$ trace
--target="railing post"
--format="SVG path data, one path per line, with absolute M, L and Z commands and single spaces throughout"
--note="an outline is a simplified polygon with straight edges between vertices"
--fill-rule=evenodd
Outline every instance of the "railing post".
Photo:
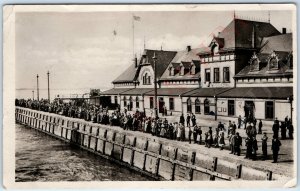
M 134 137 L 132 147 L 131 157 L 130 161 L 130 165 L 133 166 L 134 164 L 134 158 L 135 152 L 134 148 L 136 145 L 136 137 Z
M 126 138 L 126 136 L 124 133 L 122 142 L 123 146 L 121 148 L 121 153 L 120 160 L 123 161 L 124 150 L 124 146 Z
M 215 172 L 217 168 L 217 160 L 218 158 L 217 157 L 213 157 L 213 162 L 211 171 Z M 210 179 L 210 180 L 214 181 L 215 180 L 215 176 L 211 174 Z
M 159 149 L 159 153 L 158 151 L 159 155 L 157 159 L 156 159 L 155 174 L 157 177 L 159 173 L 160 160 L 162 147 L 162 144 L 160 143 Z
M 174 163 L 173 161 L 171 172 L 172 172 L 171 176 L 171 180 L 174 181 L 175 177 L 176 162 L 175 162 L 177 158 L 178 148 L 176 148 L 174 154 L 174 159 L 173 157 Z
M 147 155 L 148 154 L 144 153 L 143 160 L 143 168 L 141 169 L 145 170 L 146 166 L 146 161 Z M 149 142 L 148 141 L 147 139 L 144 146 L 144 151 L 147 151 Z
M 237 165 L 236 178 L 236 179 L 240 179 L 241 178 L 242 166 L 243 165 L 239 164 Z
M 103 154 L 105 154 L 106 141 L 107 135 L 107 128 L 104 133 L 103 147 L 102 150 Z
M 196 152 L 192 152 L 191 161 L 191 165 L 194 165 L 195 164 Z M 194 171 L 192 167 L 191 167 L 189 171 L 189 180 L 192 181 L 193 179 L 193 171 Z

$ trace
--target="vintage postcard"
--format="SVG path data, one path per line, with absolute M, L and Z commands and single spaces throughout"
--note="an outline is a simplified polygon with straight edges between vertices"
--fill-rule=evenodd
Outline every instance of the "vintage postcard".
M 297 55 L 296 6 L 291 4 L 190 4 L 146 5 L 7 5 L 3 7 L 4 44 L 4 119 L 3 129 L 4 135 L 4 187 L 9 188 L 206 188 L 247 188 L 294 187 L 297 182 L 297 123 L 297 86 Z

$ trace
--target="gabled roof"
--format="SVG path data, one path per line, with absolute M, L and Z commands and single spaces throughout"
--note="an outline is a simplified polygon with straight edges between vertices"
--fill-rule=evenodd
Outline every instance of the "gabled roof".
M 137 68 L 136 68 L 134 63 L 132 64 L 119 76 L 111 83 L 120 83 L 133 82 L 136 74 Z
M 265 22 L 252 21 L 240 19 L 233 19 L 219 34 L 217 38 L 219 38 L 218 40 L 223 43 L 223 38 L 224 40 L 224 45 L 223 49 L 231 49 L 246 48 L 244 49 L 258 48 L 261 43 L 264 37 L 267 37 L 281 34 L 272 24 Z M 200 54 L 205 54 L 210 53 L 210 48 L 209 50 L 201 52 Z M 258 47 L 253 47 L 253 45 L 252 41 L 255 42 L 256 46 L 259 46 Z M 255 41 L 251 40 L 255 37 Z
M 282 34 L 274 36 L 267 37 L 263 38 L 261 45 L 262 47 L 260 52 L 263 53 L 272 53 L 272 51 L 288 52 L 292 52 L 293 50 L 293 44 L 292 33 L 287 33 L 289 34 Z
M 292 76 L 293 74 L 292 70 L 289 67 L 289 62 L 291 58 L 292 54 L 292 35 L 291 33 L 289 34 L 282 34 L 264 38 L 262 42 L 262 47 L 260 51 L 261 52 L 257 54 L 257 58 L 259 59 L 260 63 L 260 70 L 255 72 L 250 71 L 250 65 L 248 65 L 244 68 L 236 75 L 235 74 L 235 78 L 248 77 L 261 77 Z M 270 58 L 270 57 L 273 52 L 275 53 L 278 59 L 278 65 L 279 69 L 277 70 L 272 70 L 272 72 L 269 72 L 268 66 L 268 62 Z
M 151 64 L 152 68 L 154 68 L 154 62 L 153 60 L 154 52 L 157 59 L 156 64 L 156 72 L 157 78 L 160 78 L 165 70 L 166 70 L 169 64 L 176 54 L 178 52 L 174 51 L 155 50 L 153 50 L 145 49 L 143 55 L 145 56 L 144 60 L 143 57 L 140 61 L 139 66 L 139 70 L 145 64 L 144 61 L 145 60 L 147 61 L 146 64 Z M 137 75 L 136 77 L 138 77 Z
M 193 49 L 189 50 L 191 51 L 186 50 L 180 51 L 179 50 L 168 66 L 162 75 L 160 80 L 180 80 L 195 79 L 199 79 L 200 75 L 200 59 L 198 55 L 196 54 L 198 53 L 202 50 L 204 50 L 201 48 L 197 48 Z M 183 75 L 179 75 L 180 66 L 184 66 L 187 71 L 190 67 L 193 62 L 194 66 L 195 64 L 196 70 L 195 74 L 192 75 L 188 72 L 187 72 Z M 171 66 L 172 67 L 175 69 L 174 74 L 174 76 L 170 76 L 169 74 L 169 70 Z
M 160 78 L 160 77 L 171 61 L 174 57 L 176 53 L 176 51 L 151 50 L 147 49 L 146 49 L 144 51 L 145 58 L 141 57 L 138 62 L 138 67 L 135 67 L 135 63 L 131 64 L 122 74 L 115 79 L 112 83 L 118 83 L 135 82 L 138 77 L 140 69 L 144 65 L 144 61 L 146 58 L 147 64 L 151 64 L 154 69 L 154 64 L 153 59 L 154 51 L 157 58 L 157 77 Z

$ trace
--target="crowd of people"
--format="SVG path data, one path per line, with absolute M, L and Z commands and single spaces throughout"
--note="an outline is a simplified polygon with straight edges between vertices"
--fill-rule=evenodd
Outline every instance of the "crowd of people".
M 125 130 L 140 131 L 152 134 L 151 135 L 179 141 L 188 141 L 189 143 L 202 144 L 209 148 L 214 147 L 223 150 L 225 147 L 225 133 L 229 142 L 230 154 L 240 156 L 243 140 L 237 129 L 241 129 L 243 123 L 246 136 L 245 141 L 244 139 L 246 150 L 245 158 L 257 160 L 258 143 L 256 138 L 258 134 L 262 134 L 262 122 L 260 119 L 257 126 L 257 121 L 255 118 L 250 121 L 249 119 L 242 119 L 241 116 L 238 117 L 237 124 L 233 121 L 227 124 L 219 123 L 213 132 L 213 127 L 205 128 L 205 133 L 202 127 L 197 125 L 196 117 L 193 113 L 187 114 L 186 118 L 182 113 L 178 122 L 171 123 L 165 118 L 146 117 L 145 113 L 137 111 L 133 114 L 129 113 L 126 109 L 121 112 L 119 108 L 109 114 L 108 108 L 104 108 L 90 104 L 84 101 L 80 103 L 73 101 L 65 103 L 60 100 L 55 100 L 51 103 L 47 100 L 32 100 L 16 99 L 14 105 L 47 112 L 54 113 L 73 118 L 78 118 L 97 123 L 114 126 L 119 126 Z M 293 139 L 293 126 L 291 120 L 287 116 L 284 121 L 280 124 L 276 117 L 272 130 L 273 130 L 273 136 L 271 148 L 273 153 L 273 162 L 277 162 L 279 150 L 280 150 L 281 143 L 279 139 L 279 129 L 281 129 L 281 139 L 287 139 L 286 135 L 288 131 L 288 138 Z M 261 139 L 262 159 L 266 161 L 268 154 L 268 138 L 266 133 L 264 132 Z

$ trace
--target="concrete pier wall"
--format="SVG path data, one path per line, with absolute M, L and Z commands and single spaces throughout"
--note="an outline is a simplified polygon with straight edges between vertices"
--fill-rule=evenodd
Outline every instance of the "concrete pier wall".
M 107 126 L 84 121 L 80 119 L 70 118 L 55 114 L 18 107 L 16 107 L 15 114 L 16 122 L 22 124 L 60 139 L 66 142 L 71 143 L 91 152 L 152 177 L 158 180 L 183 180 L 187 181 L 208 180 L 221 180 L 225 181 L 240 180 L 273 180 L 271 171 L 267 171 L 259 170 L 214 157 L 203 154 L 196 150 L 191 149 L 178 145 L 175 146 L 171 144 L 172 140 L 166 142 L 154 137 L 150 138 L 146 136 L 137 136 L 133 131 L 124 131 L 120 128 Z

